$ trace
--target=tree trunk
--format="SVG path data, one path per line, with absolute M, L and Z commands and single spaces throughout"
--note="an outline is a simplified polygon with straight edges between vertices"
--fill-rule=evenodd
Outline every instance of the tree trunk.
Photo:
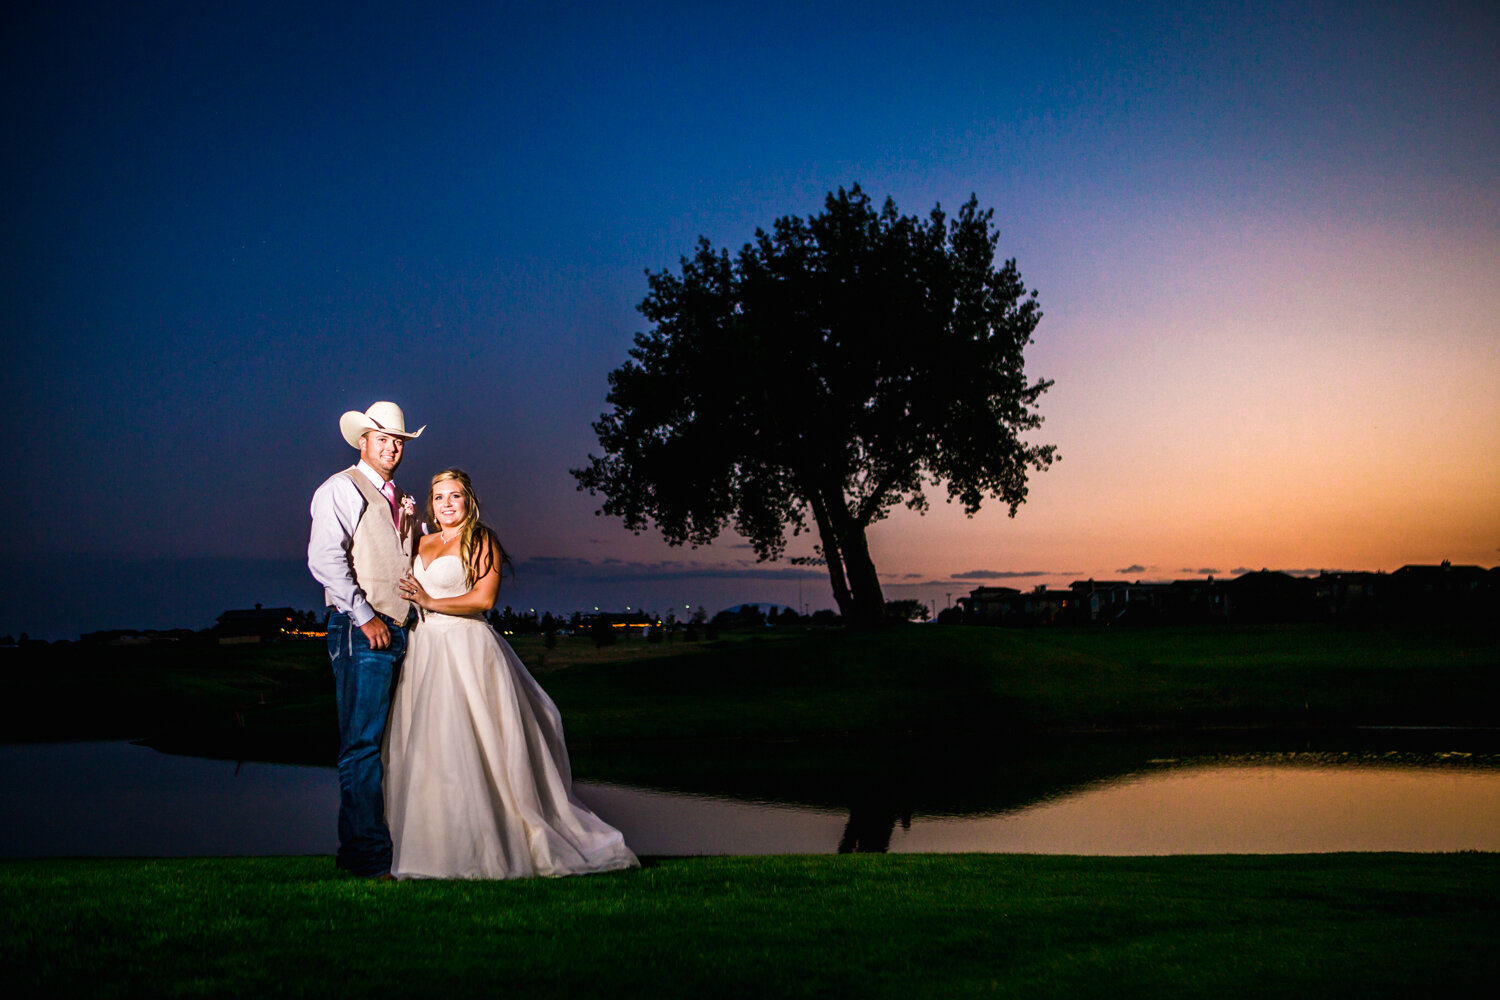
M 865 522 L 849 512 L 842 490 L 836 486 L 824 489 L 815 485 L 815 479 L 811 476 L 803 478 L 803 485 L 819 531 L 822 550 L 828 566 L 831 584 L 845 624 L 853 628 L 876 628 L 884 620 L 884 600 L 877 573 L 869 554 L 865 533 Z
M 876 628 L 883 622 L 885 610 L 883 593 L 874 564 L 869 555 L 864 526 L 851 520 L 840 540 L 851 596 L 851 611 L 844 614 L 846 623 L 856 628 Z
M 815 492 L 810 501 L 820 538 L 820 546 L 830 577 L 831 587 L 841 615 L 847 619 L 853 612 L 853 601 L 845 574 L 841 548 L 833 528 L 825 505 Z

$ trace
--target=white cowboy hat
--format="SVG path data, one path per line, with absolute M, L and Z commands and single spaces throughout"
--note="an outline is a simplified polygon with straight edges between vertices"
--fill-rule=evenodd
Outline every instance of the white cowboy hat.
M 406 432 L 404 415 L 400 407 L 393 403 L 382 401 L 373 404 L 364 412 L 348 411 L 341 416 L 339 424 L 344 439 L 353 447 L 358 448 L 361 435 L 370 430 L 379 430 L 392 436 L 407 439 L 418 438 L 425 429 L 425 425 L 413 432 Z

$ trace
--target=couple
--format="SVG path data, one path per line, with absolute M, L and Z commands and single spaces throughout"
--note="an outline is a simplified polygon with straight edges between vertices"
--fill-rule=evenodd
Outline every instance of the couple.
M 392 479 L 408 442 L 426 429 L 407 432 L 400 407 L 379 401 L 364 412 L 347 411 L 339 422 L 344 439 L 361 453 L 359 463 L 327 480 L 313 495 L 308 567 L 324 588 L 340 728 L 339 868 L 370 878 L 502 878 L 578 874 L 631 867 L 639 864 L 620 834 L 573 797 L 570 767 L 557 708 L 482 616 L 495 604 L 506 555 L 492 531 L 479 521 L 479 504 L 465 472 L 453 468 L 434 476 L 426 501 L 429 533 L 418 535 L 416 501 L 399 490 Z

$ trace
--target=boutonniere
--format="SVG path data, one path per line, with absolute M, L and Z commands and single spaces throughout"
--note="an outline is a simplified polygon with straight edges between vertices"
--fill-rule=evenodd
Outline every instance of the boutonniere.
M 414 500 L 409 494 L 402 497 L 401 508 L 404 516 L 410 518 L 415 516 L 416 510 L 416 506 Z

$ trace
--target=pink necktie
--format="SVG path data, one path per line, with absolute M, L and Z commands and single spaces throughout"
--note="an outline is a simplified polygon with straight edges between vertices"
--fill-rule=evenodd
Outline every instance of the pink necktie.
M 399 507 L 396 497 L 396 488 L 393 481 L 386 481 L 382 487 L 382 491 L 390 507 L 394 523 L 399 533 L 400 525 Z

